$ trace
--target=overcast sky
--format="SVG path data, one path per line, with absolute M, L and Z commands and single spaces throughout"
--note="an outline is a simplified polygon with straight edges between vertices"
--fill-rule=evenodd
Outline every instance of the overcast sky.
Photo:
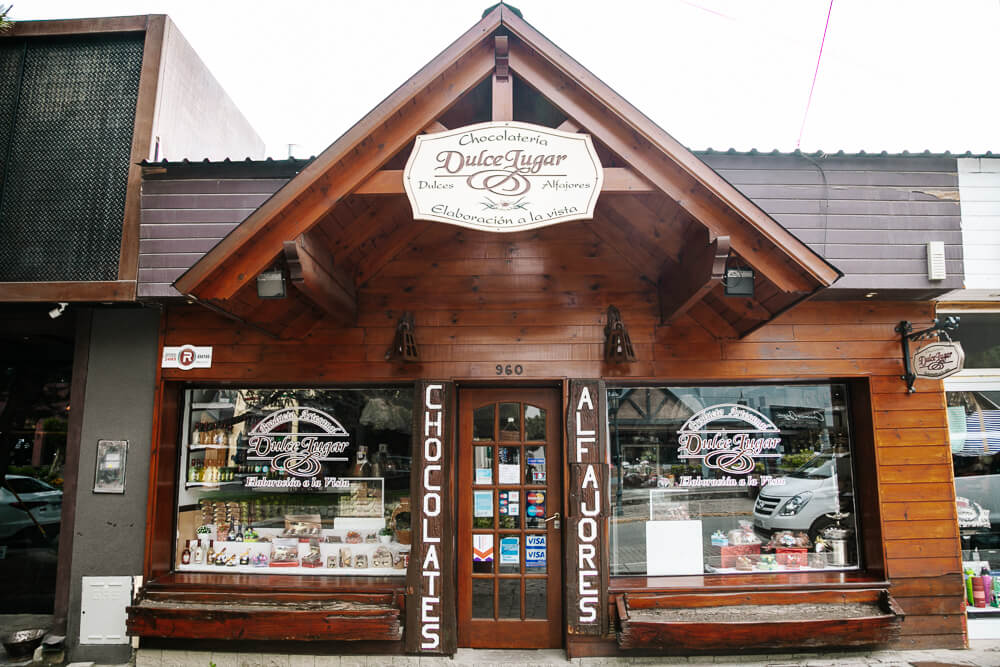
M 744 0 L 513 0 L 528 22 L 688 147 L 793 150 L 798 141 L 830 0 L 748 1 Z M 285 158 L 292 143 L 297 157 L 318 153 L 478 20 L 490 0 L 327 1 L 257 0 L 12 0 L 14 20 L 167 13 L 267 143 L 268 155 Z M 801 144 L 802 150 L 1000 152 L 1000 0 L 834 0 L 822 61 Z

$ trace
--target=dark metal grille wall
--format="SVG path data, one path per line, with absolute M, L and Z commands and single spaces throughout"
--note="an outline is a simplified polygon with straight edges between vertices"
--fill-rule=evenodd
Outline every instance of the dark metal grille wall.
M 0 145 L 0 179 L 0 281 L 62 281 L 113 280 L 117 278 L 127 180 L 142 59 L 143 34 L 77 38 L 29 39 L 0 49 Z

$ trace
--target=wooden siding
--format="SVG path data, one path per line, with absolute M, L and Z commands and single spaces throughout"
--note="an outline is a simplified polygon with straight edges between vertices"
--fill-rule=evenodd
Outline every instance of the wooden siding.
M 163 370 L 164 381 L 325 384 L 368 382 L 408 382 L 420 378 L 504 381 L 496 373 L 497 365 L 520 365 L 523 380 L 594 377 L 682 382 L 725 382 L 858 379 L 872 395 L 857 423 L 875 451 L 869 474 L 878 478 L 879 491 L 862 498 L 864 514 L 879 522 L 884 541 L 866 549 L 873 566 L 893 581 L 893 593 L 907 613 L 898 646 L 959 646 L 965 643 L 958 532 L 942 384 L 919 379 L 916 394 L 908 395 L 901 379 L 900 347 L 893 327 L 904 318 L 922 326 L 934 316 L 931 303 L 814 302 L 800 305 L 742 341 L 719 342 L 687 315 L 669 327 L 659 327 L 655 291 L 621 266 L 583 225 L 572 238 L 550 230 L 521 243 L 438 225 L 403 252 L 359 292 L 358 326 L 339 328 L 322 322 L 301 340 L 275 340 L 196 306 L 176 305 L 166 308 L 164 345 L 215 345 L 212 369 Z M 604 311 L 611 302 L 620 308 L 639 357 L 633 364 L 609 365 L 603 361 Z M 413 311 L 422 363 L 408 366 L 383 360 L 402 310 Z
M 956 159 L 936 157 L 810 157 L 707 153 L 697 154 L 770 215 L 847 274 L 825 293 L 842 299 L 869 291 L 888 290 L 902 298 L 925 298 L 962 286 L 963 260 Z M 186 178 L 146 180 L 143 186 L 139 284 L 139 297 L 179 296 L 170 283 L 287 181 L 283 178 L 195 178 L 189 173 Z M 945 241 L 947 280 L 931 282 L 926 279 L 926 241 Z M 198 165 L 185 165 L 186 172 L 196 170 Z M 247 169 L 240 163 L 234 163 L 233 169 Z
M 784 226 L 847 274 L 827 292 L 831 296 L 852 291 L 907 290 L 927 298 L 962 286 L 963 255 L 956 159 L 947 157 L 903 156 L 840 156 L 752 155 L 706 152 L 697 155 Z M 926 242 L 942 240 L 945 244 L 947 278 L 942 281 L 927 281 Z
M 1000 285 L 1000 159 L 980 158 L 960 158 L 958 162 L 959 185 L 961 197 L 961 214 L 966 270 L 965 288 L 972 290 L 987 290 L 995 292 Z
M 180 296 L 171 283 L 286 182 L 285 178 L 261 179 L 215 179 L 145 180 L 142 189 L 142 216 L 139 255 L 139 278 L 138 297 L 143 298 Z

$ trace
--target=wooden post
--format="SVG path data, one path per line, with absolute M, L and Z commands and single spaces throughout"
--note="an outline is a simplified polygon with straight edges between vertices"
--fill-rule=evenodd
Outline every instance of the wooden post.
M 567 410 L 567 444 L 569 467 L 569 503 L 567 511 L 566 585 L 567 635 L 603 635 L 608 626 L 608 563 L 606 537 L 609 496 L 608 489 L 609 477 L 607 443 L 606 392 L 604 382 L 597 380 L 570 380 Z
M 496 36 L 494 40 L 495 58 L 495 67 L 492 82 L 492 121 L 508 121 L 513 120 L 513 83 L 508 64 L 508 36 Z
M 450 382 L 421 380 L 416 383 L 411 478 L 411 528 L 412 542 L 407 579 L 405 646 L 408 653 L 453 655 L 457 648 L 457 629 L 454 550 L 455 529 L 451 478 L 453 462 L 453 426 L 454 386 Z

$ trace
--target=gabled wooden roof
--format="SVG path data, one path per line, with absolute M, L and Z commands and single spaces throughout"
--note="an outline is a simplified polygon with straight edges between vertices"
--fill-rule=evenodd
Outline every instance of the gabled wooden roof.
M 689 312 L 702 311 L 703 320 L 719 320 L 709 329 L 721 337 L 741 336 L 840 277 L 840 272 L 782 227 L 684 147 L 501 3 L 334 143 L 175 282 L 178 291 L 281 336 L 292 330 L 288 320 L 305 321 L 316 317 L 316 305 L 329 316 L 350 321 L 357 313 L 357 291 L 434 224 L 412 220 L 399 171 L 416 134 L 488 120 L 524 120 L 592 134 L 605 166 L 605 184 L 594 222 L 576 223 L 619 252 L 622 260 L 659 294 L 660 316 L 665 322 Z M 292 270 L 298 300 L 294 305 L 258 302 L 251 288 L 258 273 L 283 260 Z M 730 254 L 756 269 L 759 293 L 754 300 L 721 298 L 721 269 Z M 500 39 L 515 83 L 505 86 L 496 77 Z M 266 325 L 277 317 L 287 322 L 280 332 Z M 536 99 L 530 110 L 513 95 Z M 490 117 L 476 117 L 485 104 Z

